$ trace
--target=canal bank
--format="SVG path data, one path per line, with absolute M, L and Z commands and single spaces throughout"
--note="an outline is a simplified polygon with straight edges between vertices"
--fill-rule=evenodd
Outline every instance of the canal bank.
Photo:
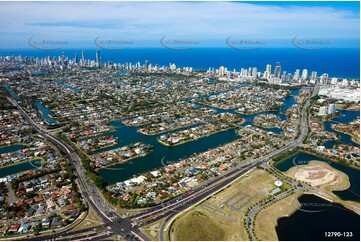
M 44 106 L 41 102 L 34 102 L 34 106 L 39 110 L 42 115 L 43 119 L 49 124 L 51 125 L 55 124 L 55 122 L 53 118 L 51 118 L 49 109 Z
M 339 142 L 344 144 L 351 145 L 358 147 L 360 146 L 360 144 L 353 141 L 351 136 L 347 134 L 340 132 L 337 131 L 332 128 L 332 124 L 343 123 L 341 124 L 346 124 L 358 118 L 360 114 L 360 110 L 354 111 L 345 110 L 341 109 L 336 110 L 341 113 L 340 114 L 339 116 L 329 121 L 324 122 L 323 127 L 324 125 L 324 130 L 335 133 L 339 136 L 339 139 L 335 141 L 333 140 L 329 140 L 324 143 L 325 148 L 330 149 Z
M 204 152 L 208 150 L 233 141 L 241 137 L 236 135 L 235 128 L 205 137 L 174 147 L 167 147 L 161 144 L 156 140 L 160 135 L 148 136 L 137 132 L 138 127 L 130 127 L 126 126 L 120 121 L 114 121 L 108 124 L 112 126 L 117 130 L 99 136 L 111 135 L 118 138 L 119 144 L 115 146 L 108 147 L 97 151 L 97 153 L 116 148 L 122 146 L 141 141 L 146 144 L 153 145 L 154 151 L 150 155 L 132 160 L 131 162 L 120 164 L 99 170 L 99 174 L 107 183 L 112 184 L 129 179 L 138 174 L 158 168 L 163 167 L 165 163 L 168 164 L 198 153 Z M 235 112 L 236 108 L 227 110 L 215 109 L 217 113 L 227 112 L 236 114 L 246 119 L 245 121 L 241 126 L 252 124 L 254 117 L 262 113 L 272 113 L 278 115 L 282 120 L 286 120 L 288 116 L 281 114 L 294 104 L 296 104 L 294 96 L 298 95 L 299 90 L 292 90 L 290 96 L 286 98 L 284 103 L 280 110 L 275 112 L 268 112 L 268 111 L 250 115 L 240 115 Z M 265 129 L 266 130 L 278 133 L 283 131 L 280 129 L 270 129 Z M 186 129 L 190 127 L 185 127 L 178 130 Z M 201 104 L 196 103 L 198 106 L 204 106 Z
M 9 146 L 6 146 L 0 147 L 0 155 L 2 154 L 9 153 L 21 150 L 29 147 L 23 144 L 13 144 Z
M 10 175 L 13 175 L 30 170 L 35 170 L 41 168 L 42 164 L 41 159 L 33 159 L 35 160 L 26 161 L 19 163 L 13 164 L 3 167 L 0 168 L 0 178 L 6 177 Z

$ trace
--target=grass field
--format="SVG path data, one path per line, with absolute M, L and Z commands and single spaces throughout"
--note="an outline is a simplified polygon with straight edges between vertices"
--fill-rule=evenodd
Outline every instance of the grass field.
M 118 235 L 115 235 L 102 239 L 102 241 L 126 241 L 125 239 Z
M 153 223 L 147 225 L 141 228 L 141 231 L 145 234 L 153 241 L 159 241 L 160 239 L 159 235 L 159 231 L 161 227 L 161 226 L 165 220 L 165 218 L 162 219 L 157 221 Z
M 303 192 L 299 192 L 287 197 L 276 203 L 271 205 L 260 211 L 256 217 L 254 230 L 256 235 L 259 240 L 278 240 L 277 233 L 276 235 L 275 227 L 277 223 L 278 218 L 292 214 L 299 206 L 298 198 Z
M 92 227 L 99 225 L 101 225 L 103 223 L 101 219 L 97 216 L 93 210 L 91 209 L 88 214 L 88 215 L 85 220 L 73 229 L 72 231 L 75 231 Z
M 275 188 L 274 182 L 277 180 L 274 176 L 261 169 L 255 169 L 247 175 L 242 177 L 225 189 L 195 207 L 188 212 L 182 215 L 174 221 L 170 228 L 170 240 L 248 240 L 247 232 L 244 227 L 244 217 L 245 213 L 250 206 L 263 199 L 269 196 L 268 193 Z M 249 195 L 241 200 L 240 200 L 244 194 Z M 246 200 L 250 202 L 245 205 Z M 249 199 L 254 196 L 256 198 Z
M 179 225 L 178 224 L 177 230 L 178 232 L 172 240 L 183 241 L 187 240 L 198 241 L 222 240 L 224 240 L 226 232 L 215 222 L 209 217 L 203 213 L 199 211 L 195 211 L 189 213 L 184 217 Z

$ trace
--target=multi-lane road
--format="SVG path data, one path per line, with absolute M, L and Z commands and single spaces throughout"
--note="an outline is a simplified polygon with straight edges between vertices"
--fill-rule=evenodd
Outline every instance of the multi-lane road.
M 38 126 L 27 114 L 19 104 L 14 99 L 8 98 L 11 103 L 18 108 L 21 113 L 31 126 L 45 139 L 51 142 L 65 153 L 74 170 L 74 173 L 77 177 L 77 181 L 80 191 L 88 209 L 93 209 L 96 213 L 103 221 L 103 225 L 83 230 L 85 232 L 90 231 L 95 228 L 108 228 L 112 235 L 119 235 L 128 240 L 150 240 L 140 231 L 140 227 L 166 217 L 161 229 L 160 239 L 163 240 L 163 231 L 166 224 L 175 215 L 181 211 L 192 206 L 205 198 L 209 197 L 213 193 L 225 187 L 240 176 L 252 169 L 267 162 L 274 157 L 300 145 L 307 136 L 308 132 L 308 126 L 307 109 L 310 104 L 310 99 L 319 91 L 316 85 L 314 90 L 304 104 L 300 116 L 300 134 L 298 138 L 291 143 L 258 159 L 250 160 L 246 163 L 234 168 L 221 176 L 212 179 L 192 189 L 192 191 L 181 195 L 169 201 L 166 205 L 162 204 L 154 207 L 142 210 L 137 214 L 130 217 L 124 218 L 118 216 L 115 210 L 104 201 L 98 191 L 86 175 L 80 159 L 71 146 L 56 136 Z M 63 231 L 55 234 L 31 238 L 34 240 L 52 240 L 61 236 L 75 236 L 81 232 Z M 89 237 L 89 234 L 83 236 L 76 236 L 80 240 L 96 240 L 100 237 L 111 235 L 105 233 L 98 236 L 94 235 Z M 145 219 L 149 219 L 145 222 L 138 222 Z

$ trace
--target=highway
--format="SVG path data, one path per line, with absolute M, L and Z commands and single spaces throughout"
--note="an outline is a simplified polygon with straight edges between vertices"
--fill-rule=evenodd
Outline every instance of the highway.
M 129 224 L 127 219 L 120 218 L 116 213 L 112 212 L 113 210 L 107 203 L 103 201 L 98 191 L 87 177 L 81 163 L 80 159 L 75 152 L 69 145 L 59 138 L 53 135 L 47 131 L 39 127 L 27 114 L 23 109 L 15 100 L 8 97 L 9 102 L 13 105 L 16 106 L 21 113 L 34 130 L 42 136 L 46 140 L 51 142 L 66 154 L 71 165 L 74 170 L 74 174 L 77 178 L 77 183 L 82 196 L 88 209 L 92 208 L 103 221 L 107 225 L 111 227 L 113 233 L 122 236 L 127 237 L 127 240 L 145 240 L 148 238 L 140 232 L 138 228 L 132 228 Z M 52 240 L 68 232 L 61 232 L 54 235 L 38 236 L 33 240 Z M 117 219 L 118 223 L 112 222 Z
M 51 142 L 65 153 L 74 170 L 74 173 L 77 177 L 77 181 L 80 191 L 88 209 L 93 209 L 96 213 L 103 221 L 104 225 L 85 229 L 84 232 L 89 231 L 95 228 L 100 228 L 106 226 L 113 234 L 122 236 L 125 240 L 150 240 L 140 231 L 140 227 L 166 217 L 166 220 L 161 227 L 160 240 L 164 240 L 163 236 L 163 232 L 167 223 L 175 215 L 181 211 L 192 206 L 203 199 L 208 197 L 213 193 L 225 187 L 230 183 L 253 168 L 268 162 L 272 158 L 281 154 L 300 145 L 308 135 L 308 126 L 307 109 L 310 104 L 310 99 L 318 93 L 318 86 L 315 86 L 312 93 L 306 101 L 302 108 L 300 122 L 300 134 L 298 138 L 291 143 L 260 158 L 252 160 L 230 170 L 224 174 L 199 185 L 190 191 L 179 196 L 167 202 L 166 205 L 161 204 L 154 207 L 142 210 L 138 214 L 125 218 L 121 218 L 116 214 L 114 209 L 103 200 L 98 191 L 87 177 L 85 171 L 79 158 L 72 147 L 56 136 L 41 128 L 34 122 L 14 99 L 8 98 L 11 103 L 18 108 L 21 113 L 32 127 L 45 139 Z M 54 240 L 60 236 L 67 236 L 72 235 L 76 236 L 80 232 L 70 232 L 67 231 L 45 236 L 37 236 L 28 240 Z M 139 221 L 147 218 L 151 218 L 148 222 L 138 224 Z M 100 237 L 88 238 L 96 240 L 107 235 L 101 233 Z M 88 237 L 77 236 L 77 240 L 84 240 Z

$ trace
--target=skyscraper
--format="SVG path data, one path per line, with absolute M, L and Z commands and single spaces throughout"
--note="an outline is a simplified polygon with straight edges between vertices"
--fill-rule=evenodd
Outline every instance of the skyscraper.
M 332 114 L 335 113 L 336 109 L 336 105 L 334 104 L 329 104 L 328 109 L 328 114 Z
M 64 66 L 65 56 L 63 51 L 60 59 L 61 61 L 61 66 Z
M 82 60 L 81 58 L 82 65 L 85 65 L 85 54 L 83 49 L 82 52 Z
M 316 71 L 312 71 L 311 75 L 311 79 L 312 81 L 316 81 L 317 79 L 317 72 Z
M 267 77 L 271 74 L 272 66 L 269 64 L 267 64 L 266 67 L 266 71 L 268 75 Z
M 327 84 L 328 79 L 328 75 L 329 74 L 325 73 L 321 75 L 323 76 L 320 77 L 320 84 Z
M 308 70 L 306 69 L 305 68 L 302 72 L 302 79 L 305 80 L 308 78 Z
M 222 76 L 225 74 L 225 70 L 224 66 L 221 66 L 219 69 L 219 75 Z
M 280 78 L 281 76 L 281 64 L 278 62 L 276 62 L 276 66 L 274 70 L 274 75 L 276 78 Z
M 257 69 L 258 68 L 254 67 L 252 69 L 252 77 L 255 78 L 257 77 Z
M 78 61 L 78 55 L 79 54 L 75 53 L 74 61 L 77 65 Z
M 293 79 L 294 80 L 298 80 L 300 76 L 300 70 L 298 69 L 297 68 L 294 74 Z
M 265 77 L 268 78 L 271 74 L 272 70 L 272 66 L 269 64 L 266 65 L 266 70 Z
M 98 49 L 96 52 L 96 63 L 99 67 L 100 65 L 100 52 Z

